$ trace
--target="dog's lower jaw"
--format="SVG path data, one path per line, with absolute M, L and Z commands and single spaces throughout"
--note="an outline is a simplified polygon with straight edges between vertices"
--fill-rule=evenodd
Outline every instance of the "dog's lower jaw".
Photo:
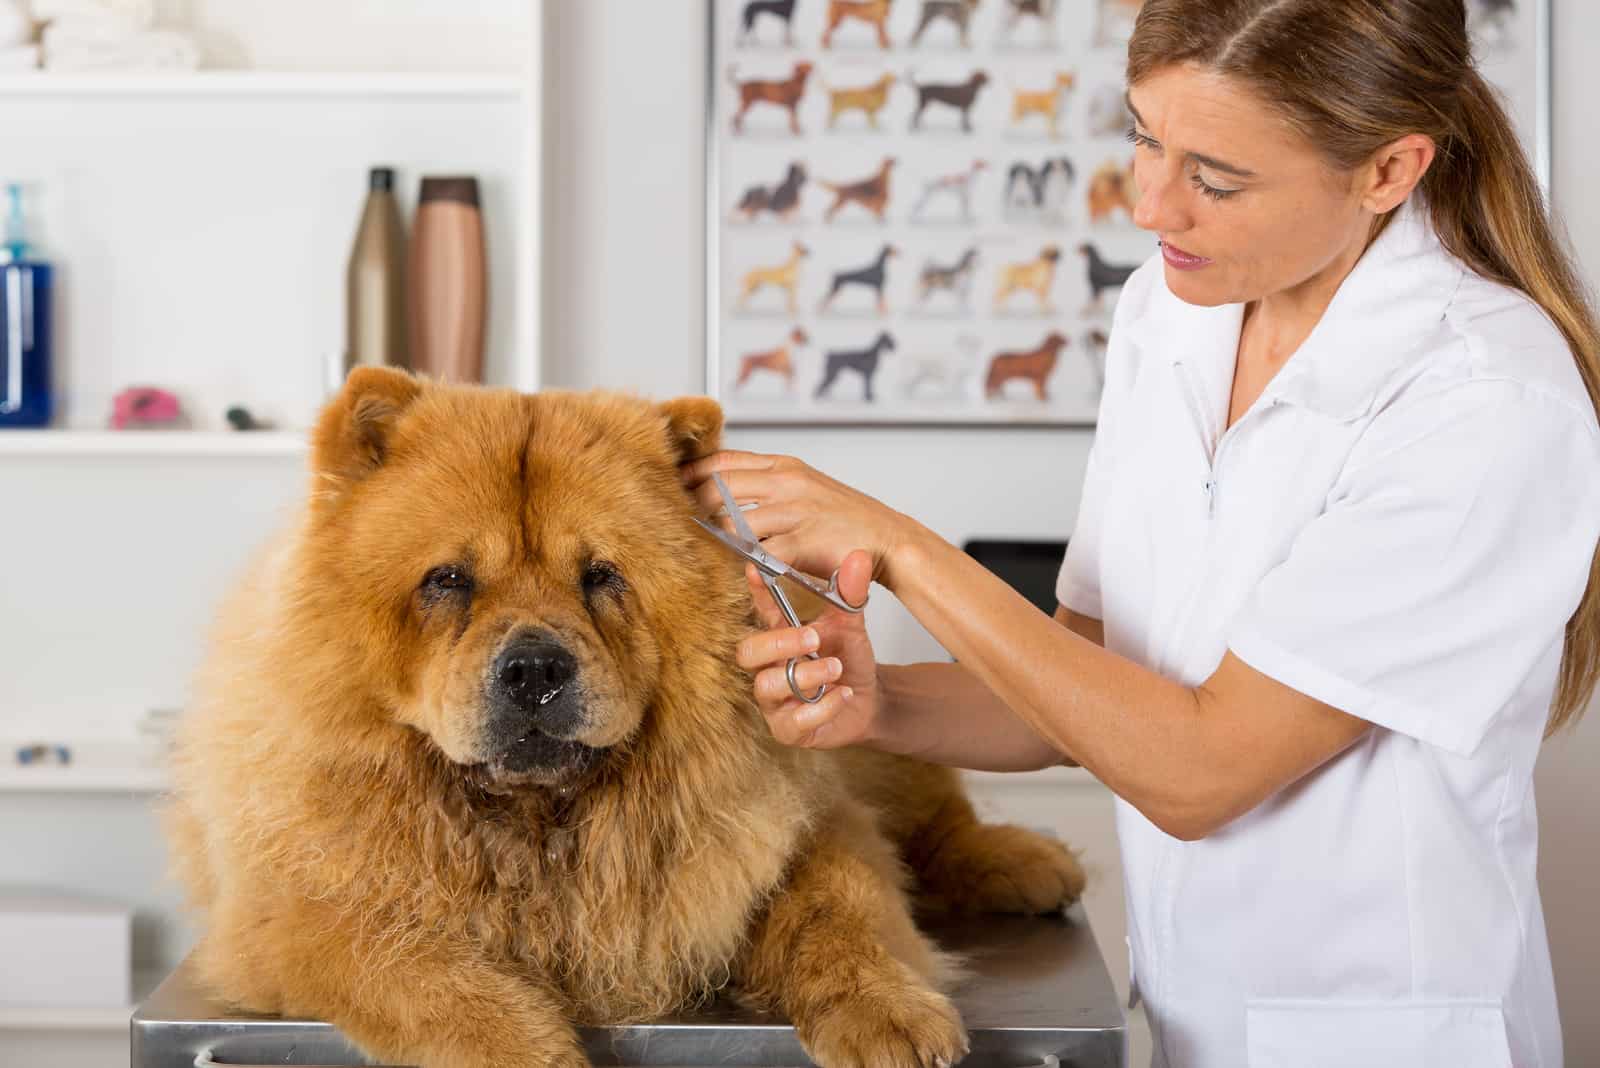
M 528 754 L 509 749 L 486 761 L 463 766 L 464 776 L 471 785 L 487 793 L 506 795 L 529 789 L 544 788 L 564 797 L 577 793 L 591 777 L 609 750 L 588 746 L 574 740 L 542 738 L 537 761 L 528 762 Z

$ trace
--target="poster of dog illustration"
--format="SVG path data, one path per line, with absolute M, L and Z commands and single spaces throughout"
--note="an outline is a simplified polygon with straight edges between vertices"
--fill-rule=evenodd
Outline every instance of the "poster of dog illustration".
M 1157 249 L 1154 237 L 1132 225 L 1136 191 L 1123 82 L 1127 42 L 1143 0 L 711 0 L 708 125 L 707 392 L 721 401 L 730 424 L 967 424 L 1092 426 L 1098 409 L 1109 323 L 1124 282 Z M 1535 162 L 1547 173 L 1548 0 L 1467 0 L 1475 54 L 1504 97 Z
M 1138 0 L 712 0 L 707 391 L 720 400 L 731 423 L 1092 425 L 1098 408 L 1107 328 L 1124 280 L 1157 246 L 1132 224 L 1134 190 L 1121 77 Z

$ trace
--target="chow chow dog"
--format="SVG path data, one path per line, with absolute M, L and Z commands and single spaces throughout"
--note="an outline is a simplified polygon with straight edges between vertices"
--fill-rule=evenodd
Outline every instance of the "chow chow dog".
M 432 1068 L 587 1065 L 578 1026 L 649 1019 L 720 997 L 788 1017 L 807 1051 L 821 1066 L 948 1065 L 968 1048 L 961 1019 L 947 996 L 961 966 L 917 929 L 913 909 L 1052 912 L 1079 896 L 1084 877 L 1071 851 L 1026 829 L 980 824 L 951 770 L 866 751 L 787 748 L 770 735 L 734 646 L 759 626 L 739 561 L 696 525 L 677 465 L 718 448 L 722 409 L 703 396 L 656 403 L 625 393 L 537 393 L 442 384 L 387 368 L 356 368 L 312 430 L 308 498 L 224 601 L 176 744 L 174 794 L 165 811 L 175 866 L 202 921 L 194 958 L 202 981 L 219 999 L 254 1011 L 328 1019 L 374 1058 Z

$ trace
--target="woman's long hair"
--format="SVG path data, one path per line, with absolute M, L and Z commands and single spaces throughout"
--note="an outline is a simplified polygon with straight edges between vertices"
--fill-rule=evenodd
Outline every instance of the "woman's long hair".
M 1496 93 L 1473 65 L 1464 0 L 1145 0 L 1130 44 L 1127 79 L 1132 86 L 1160 68 L 1186 61 L 1234 79 L 1270 103 L 1338 168 L 1352 171 L 1384 145 L 1410 133 L 1431 136 L 1438 151 L 1420 186 L 1443 246 L 1485 278 L 1516 288 L 1536 302 L 1562 331 L 1596 409 L 1600 412 L 1600 328 L 1572 260 L 1551 224 L 1533 171 Z M 1545 736 L 1580 716 L 1600 677 L 1600 554 L 1597 550 L 1580 604 L 1567 624 L 1558 685 Z

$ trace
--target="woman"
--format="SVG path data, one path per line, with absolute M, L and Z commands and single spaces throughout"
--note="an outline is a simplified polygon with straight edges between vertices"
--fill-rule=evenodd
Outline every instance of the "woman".
M 1342 1065 L 1560 1066 L 1561 1036 L 1535 872 L 1534 760 L 1543 734 L 1574 718 L 1595 686 L 1600 629 L 1594 558 L 1600 527 L 1599 337 L 1580 285 L 1544 216 L 1538 189 L 1500 105 L 1472 65 L 1462 0 L 1146 0 L 1131 43 L 1128 76 L 1140 199 L 1135 219 L 1162 247 L 1128 282 L 1115 313 L 1100 420 L 1052 621 L 950 544 L 904 515 L 789 458 L 724 451 L 686 466 L 684 478 L 711 512 L 720 471 L 768 551 L 818 575 L 836 570 L 845 598 L 860 604 L 872 579 L 889 589 L 960 663 L 877 666 L 859 617 L 831 610 L 807 628 L 788 629 L 750 574 L 767 626 L 739 648 L 774 734 L 795 746 L 865 745 L 988 770 L 1080 763 L 1117 794 L 1134 984 L 1149 1010 L 1157 1066 Z M 838 682 L 816 705 L 794 699 L 782 663 L 812 648 L 824 655 L 799 669 L 800 686 Z

